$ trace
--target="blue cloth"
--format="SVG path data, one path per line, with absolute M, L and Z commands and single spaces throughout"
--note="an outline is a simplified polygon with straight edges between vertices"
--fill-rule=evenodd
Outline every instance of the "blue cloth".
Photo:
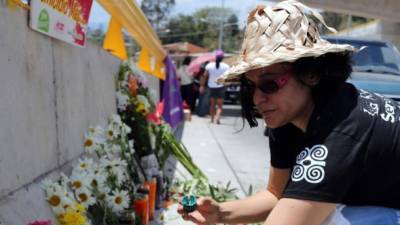
M 400 210 L 398 209 L 389 208 L 372 206 L 349 206 L 340 205 L 336 209 L 323 225 L 400 225 Z

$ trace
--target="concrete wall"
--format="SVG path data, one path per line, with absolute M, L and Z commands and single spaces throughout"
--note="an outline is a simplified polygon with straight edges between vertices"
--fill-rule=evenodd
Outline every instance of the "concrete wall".
M 54 217 L 44 198 L 38 183 L 45 177 L 57 177 L 60 171 L 68 170 L 72 162 L 78 158 L 82 152 L 83 135 L 89 125 L 104 125 L 108 117 L 116 111 L 114 76 L 118 71 L 121 62 L 98 47 L 89 45 L 85 48 L 76 47 L 48 37 L 31 30 L 28 26 L 27 11 L 20 9 L 11 10 L 5 6 L 5 0 L 0 0 L 0 224 L 21 225 L 37 219 L 48 219 Z M 152 85 L 158 84 L 156 78 L 148 77 Z M 159 90 L 157 85 L 154 89 Z

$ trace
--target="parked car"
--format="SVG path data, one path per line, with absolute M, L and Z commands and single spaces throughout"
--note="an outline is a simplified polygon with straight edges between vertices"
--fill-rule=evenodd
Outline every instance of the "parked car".
M 229 102 L 230 103 L 235 104 L 239 103 L 240 93 L 240 85 L 238 84 L 231 84 L 227 86 L 225 90 L 225 102 Z
M 394 45 L 386 41 L 371 40 L 367 40 L 355 38 L 341 37 L 325 37 L 325 39 L 332 43 L 345 44 L 349 44 L 359 49 L 363 47 L 365 48 L 353 54 L 352 61 L 353 59 L 353 72 L 348 82 L 353 83 L 358 88 L 381 94 L 394 99 L 400 102 L 400 53 Z

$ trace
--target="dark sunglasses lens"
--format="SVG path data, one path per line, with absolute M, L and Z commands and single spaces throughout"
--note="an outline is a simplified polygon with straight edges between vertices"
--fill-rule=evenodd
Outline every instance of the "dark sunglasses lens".
M 270 94 L 274 93 L 279 90 L 279 85 L 274 81 L 268 81 L 266 82 L 265 82 L 261 85 L 259 87 L 260 90 L 266 94 Z

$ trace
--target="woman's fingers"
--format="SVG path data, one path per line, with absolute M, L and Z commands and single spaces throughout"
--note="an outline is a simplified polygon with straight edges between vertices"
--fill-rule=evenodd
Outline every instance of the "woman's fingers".
M 183 206 L 180 204 L 179 203 L 177 210 L 178 213 L 182 215 L 184 213 L 185 213 Z
M 196 210 L 196 211 L 189 213 L 188 216 L 189 220 L 197 224 L 204 224 L 206 222 L 206 218 L 200 213 Z

